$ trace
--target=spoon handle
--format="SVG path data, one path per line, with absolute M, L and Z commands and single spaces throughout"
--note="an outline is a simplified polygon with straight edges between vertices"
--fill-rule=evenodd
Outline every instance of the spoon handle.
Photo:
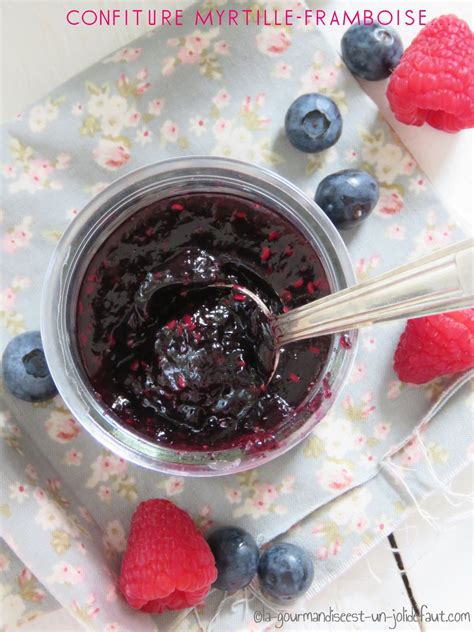
M 433 254 L 397 268 L 377 277 L 323 298 L 276 317 L 274 323 L 279 345 L 316 336 L 356 329 L 378 322 L 410 318 L 474 306 L 474 239 L 468 239 L 437 251 Z

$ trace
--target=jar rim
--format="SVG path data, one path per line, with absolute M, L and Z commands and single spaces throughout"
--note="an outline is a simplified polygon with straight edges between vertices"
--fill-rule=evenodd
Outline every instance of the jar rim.
M 104 446 L 127 460 L 157 471 L 193 476 L 214 476 L 244 471 L 273 459 L 296 445 L 309 433 L 334 403 L 351 369 L 356 352 L 358 335 L 356 331 L 350 331 L 350 350 L 334 345 L 326 363 L 332 377 L 331 396 L 323 401 L 317 412 L 289 435 L 280 446 L 271 450 L 250 454 L 240 447 L 177 451 L 136 434 L 125 426 L 94 394 L 81 363 L 74 356 L 75 340 L 71 325 L 75 318 L 71 310 L 75 309 L 74 297 L 78 293 L 77 279 L 87 263 L 84 254 L 86 247 L 100 243 L 114 230 L 109 223 L 107 234 L 103 229 L 107 221 L 115 221 L 117 226 L 127 219 L 120 213 L 137 211 L 133 203 L 145 206 L 159 193 L 162 199 L 166 187 L 191 186 L 190 193 L 207 181 L 224 186 L 233 186 L 259 196 L 267 196 L 291 214 L 300 229 L 316 243 L 333 291 L 355 284 L 356 280 L 348 252 L 340 235 L 323 211 L 297 187 L 281 176 L 263 167 L 227 158 L 200 156 L 190 156 L 165 160 L 136 169 L 117 179 L 89 201 L 68 227 L 57 245 L 50 261 L 43 286 L 41 306 L 41 331 L 46 358 L 54 381 L 66 405 L 86 430 Z M 76 274 L 76 288 L 73 283 Z

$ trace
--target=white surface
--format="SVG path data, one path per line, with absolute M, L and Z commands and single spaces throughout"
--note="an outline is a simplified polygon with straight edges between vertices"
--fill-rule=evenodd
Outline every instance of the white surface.
M 1 118 L 5 121 L 62 82 L 102 57 L 148 30 L 144 27 L 122 27 L 95 29 L 66 27 L 64 17 L 66 6 L 100 7 L 106 2 L 23 2 L 19 0 L 3 0 L 1 17 L 2 85 Z M 425 505 L 439 520 L 441 531 L 435 533 L 416 513 L 395 533 L 418 604 L 427 604 L 429 611 L 470 611 L 472 620 L 472 590 L 473 586 L 472 553 L 473 522 L 469 504 L 454 508 L 439 494 L 435 494 Z M 413 128 L 397 124 L 387 110 L 382 83 L 365 86 L 433 183 L 446 204 L 458 215 L 458 220 L 470 224 L 472 234 L 472 207 L 473 135 L 471 130 L 450 136 L 427 127 Z M 387 540 L 315 598 L 314 609 L 327 612 L 330 606 L 341 611 L 391 612 L 411 608 Z M 57 612 L 21 628 L 26 632 L 73 632 L 82 628 L 64 612 Z M 448 11 L 446 2 L 404 3 L 387 1 L 384 6 L 419 8 L 427 8 L 430 18 Z M 191 4 L 190 0 L 173 0 L 150 3 L 136 0 L 127 4 L 143 7 L 184 7 Z M 449 11 L 472 22 L 472 4 L 468 2 L 449 2 Z M 464 494 L 472 493 L 472 470 L 456 476 L 455 490 Z M 425 630 L 472 630 L 474 623 L 466 624 L 425 625 Z M 343 626 L 315 624 L 307 630 L 377 629 L 377 626 Z M 398 29 L 406 45 L 415 36 L 417 28 L 402 26 Z M 337 47 L 343 27 L 334 26 L 324 31 Z M 308 5 L 329 10 L 338 3 L 333 1 L 321 2 L 310 0 Z M 400 624 L 396 630 L 418 630 L 417 624 Z M 374 3 L 360 2 L 357 7 L 374 7 Z M 305 629 L 286 625 L 283 630 Z M 388 625 L 379 625 L 378 629 L 388 629 Z M 336 6 L 346 8 L 349 2 Z

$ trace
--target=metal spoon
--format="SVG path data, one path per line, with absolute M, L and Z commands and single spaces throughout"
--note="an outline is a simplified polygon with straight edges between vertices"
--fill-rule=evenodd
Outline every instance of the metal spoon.
M 271 322 L 275 338 L 275 355 L 273 377 L 279 358 L 279 350 L 283 345 L 299 340 L 361 328 L 375 323 L 407 318 L 412 318 L 474 306 L 474 239 L 468 239 L 437 251 L 416 261 L 403 265 L 375 278 L 309 303 L 284 314 L 274 315 L 258 296 L 243 286 L 219 286 L 232 287 L 251 299 Z

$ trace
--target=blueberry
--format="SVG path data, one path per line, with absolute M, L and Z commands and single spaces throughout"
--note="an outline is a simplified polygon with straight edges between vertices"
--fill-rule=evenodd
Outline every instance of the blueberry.
M 208 543 L 214 556 L 218 573 L 217 581 L 212 585 L 216 588 L 232 593 L 248 585 L 257 571 L 259 556 L 258 547 L 250 534 L 239 527 L 222 527 L 213 532 L 208 539 Z
M 394 29 L 375 23 L 371 25 L 353 25 L 344 33 L 341 42 L 342 57 L 349 70 L 355 75 L 371 81 L 375 81 L 387 78 L 398 64 L 403 53 L 403 45 L 399 36 Z
M 366 219 L 378 202 L 379 194 L 379 187 L 375 179 L 365 171 L 353 169 L 348 169 L 329 175 L 320 182 L 315 195 L 315 201 L 329 217 L 337 228 L 349 228 Z
M 313 563 L 308 553 L 300 547 L 289 543 L 278 543 L 269 547 L 261 556 L 258 571 L 262 591 L 271 597 L 279 601 L 291 600 L 305 593 L 313 581 L 314 573 Z
M 306 153 L 315 153 L 327 149 L 336 143 L 342 134 L 342 119 L 339 109 L 333 100 L 321 94 L 314 93 L 303 95 L 297 98 L 288 109 L 285 119 L 285 128 L 288 139 L 293 146 Z
M 10 341 L 4 351 L 2 358 L 2 366 L 4 383 L 10 392 L 19 399 L 30 402 L 39 402 L 48 400 L 56 395 L 57 390 L 50 374 L 46 361 L 39 331 L 30 331 L 18 335 Z

